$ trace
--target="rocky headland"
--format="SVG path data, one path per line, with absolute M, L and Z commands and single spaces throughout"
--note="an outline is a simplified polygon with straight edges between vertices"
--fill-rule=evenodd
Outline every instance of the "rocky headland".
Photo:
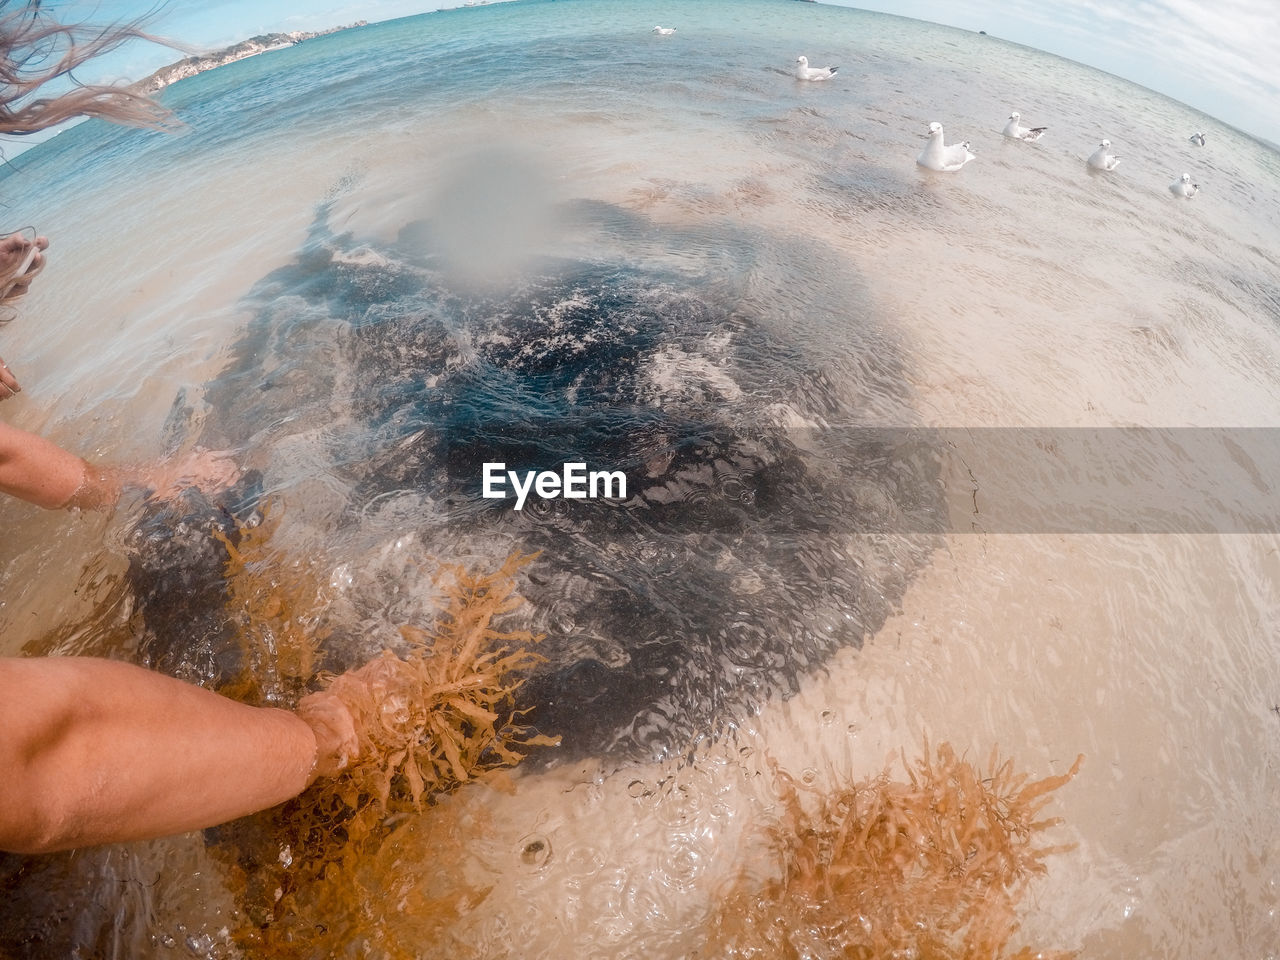
M 366 25 L 367 21 L 363 21 L 318 32 L 295 31 L 286 33 L 273 33 L 256 36 L 215 52 L 186 58 L 161 68 L 133 85 L 133 89 L 144 95 L 150 95 L 177 81 L 226 64 L 265 52 L 290 46 L 323 35 Z

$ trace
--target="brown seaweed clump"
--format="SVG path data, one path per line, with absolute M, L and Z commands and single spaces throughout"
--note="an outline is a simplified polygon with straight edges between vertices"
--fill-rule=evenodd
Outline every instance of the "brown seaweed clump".
M 351 712 L 360 741 L 359 757 L 344 775 L 320 784 L 318 792 L 351 809 L 370 809 L 382 815 L 410 809 L 421 810 L 424 800 L 474 779 L 480 773 L 518 764 L 528 746 L 555 745 L 560 740 L 535 734 L 516 720 L 525 712 L 514 708 L 515 696 L 529 670 L 543 660 L 529 649 L 543 638 L 526 631 L 499 632 L 493 625 L 494 619 L 517 608 L 523 601 L 515 592 L 515 576 L 534 557 L 514 554 L 492 575 L 474 575 L 459 567 L 445 568 L 447 606 L 430 630 L 405 625 L 399 629 L 410 651 L 403 657 L 387 651 L 358 671 L 330 678 L 326 689 L 340 698 Z
M 444 831 L 443 818 L 413 816 L 456 787 L 518 763 L 529 747 L 558 744 L 558 739 L 536 734 L 524 723 L 514 698 L 529 670 L 542 659 L 529 649 L 542 638 L 525 631 L 501 631 L 494 622 L 524 602 L 516 593 L 516 575 L 533 557 L 513 554 L 492 574 L 474 574 L 456 565 L 440 571 L 446 604 L 430 627 L 401 627 L 406 653 L 386 651 L 355 672 L 322 678 L 325 688 L 344 702 L 354 719 L 360 747 L 356 760 L 338 777 L 320 780 L 297 799 L 223 830 L 221 846 L 243 886 L 244 923 L 236 938 L 256 956 L 320 958 L 338 955 L 355 944 L 376 945 L 380 956 L 415 956 L 412 950 L 401 951 L 378 910 L 397 871 L 388 859 L 403 832 Z M 278 637 L 282 615 L 298 620 L 285 603 L 243 602 L 255 589 L 232 590 L 251 621 L 263 614 L 254 634 Z M 448 903 L 424 904 L 438 930 L 445 930 L 448 918 L 483 898 L 487 890 L 461 887 Z M 449 869 L 442 832 L 434 869 Z
M 1052 792 L 1075 776 L 1084 758 L 1079 756 L 1067 774 L 1031 782 L 993 750 L 985 775 L 944 742 L 932 758 L 926 741 L 923 756 L 912 765 L 903 758 L 908 780 L 891 780 L 887 772 L 848 788 L 805 795 L 791 778 L 780 772 L 783 816 L 770 837 L 781 865 L 781 876 L 763 886 L 741 881 L 713 917 L 708 956 L 742 958 L 843 958 L 847 960 L 1061 960 L 1072 954 L 1023 948 L 1010 953 L 1009 943 L 1018 928 L 1016 909 L 1032 877 L 1045 872 L 1044 857 L 1070 847 L 1035 846 L 1035 837 L 1059 819 L 1035 820 Z

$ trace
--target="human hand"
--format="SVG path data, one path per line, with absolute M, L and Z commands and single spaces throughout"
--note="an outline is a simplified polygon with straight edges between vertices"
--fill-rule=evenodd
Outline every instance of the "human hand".
M 215 492 L 229 487 L 239 480 L 242 471 L 230 458 L 231 451 L 213 451 L 198 447 L 186 455 L 159 462 L 144 470 L 142 479 L 143 483 L 154 491 L 153 496 L 162 499 L 174 499 L 185 489 L 195 487 L 207 493 Z
M 359 755 L 359 741 L 352 716 L 342 699 L 326 690 L 307 695 L 300 700 L 294 712 L 311 728 L 317 742 L 317 752 L 311 775 L 312 779 L 320 777 L 334 777 L 343 771 Z
M 0 361 L 0 400 L 4 400 L 16 395 L 21 389 L 16 379 L 1 358 Z
M 311 727 L 317 742 L 317 755 L 311 778 L 338 776 L 360 757 L 361 750 L 361 735 L 357 728 L 366 733 L 371 721 L 370 710 L 379 711 L 394 710 L 397 698 L 388 693 L 395 683 L 398 668 L 403 663 L 386 651 L 360 667 L 332 677 L 326 689 L 305 696 L 298 703 L 295 713 Z
M 378 753 L 378 742 L 385 742 L 387 733 L 401 726 L 410 716 L 405 700 L 404 661 L 385 649 L 382 654 L 355 668 L 331 678 L 324 691 L 304 697 L 299 704 L 300 709 L 305 703 L 311 710 L 321 704 L 336 712 L 339 705 L 342 721 L 341 734 L 353 738 L 344 742 L 339 761 L 324 768 L 334 772 L 325 774 L 318 758 L 318 775 L 334 775 L 359 759 L 362 752 Z M 307 715 L 302 718 L 311 722 Z
M 49 242 L 46 237 L 37 235 L 32 227 L 0 238 L 0 302 L 11 301 L 27 293 L 31 282 L 45 264 L 44 250 L 48 248 Z

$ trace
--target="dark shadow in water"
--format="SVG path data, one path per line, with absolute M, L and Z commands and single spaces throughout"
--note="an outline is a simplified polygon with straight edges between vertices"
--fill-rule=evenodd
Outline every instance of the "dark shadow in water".
M 566 211 L 567 228 L 597 239 L 592 254 L 546 258 L 504 291 L 477 292 L 450 282 L 431 223 L 416 223 L 382 251 L 332 232 L 323 208 L 295 261 L 259 281 L 246 304 L 252 315 L 223 372 L 200 395 L 180 398 L 169 421 L 172 442 L 237 448 L 253 461 L 270 465 L 290 443 L 308 437 L 343 505 L 333 516 L 334 565 L 353 559 L 340 546 L 412 531 L 440 557 L 500 558 L 513 549 L 543 552 L 528 574 L 526 626 L 545 634 L 546 665 L 521 692 L 540 731 L 565 736 L 542 760 L 602 754 L 618 761 L 663 756 L 748 715 L 767 695 L 791 693 L 837 649 L 858 646 L 881 627 L 934 544 L 926 530 L 944 528 L 936 460 L 847 426 L 865 422 L 864 410 L 911 407 L 901 348 L 841 259 L 810 247 L 790 247 L 742 228 L 677 229 L 617 207 L 579 202 Z M 166 507 L 151 505 L 129 534 L 130 583 L 145 625 L 139 656 L 156 669 L 217 687 L 241 666 L 227 608 L 224 535 L 234 540 L 237 523 L 252 522 L 273 470 L 266 467 L 212 502 L 194 493 Z M 141 891 L 153 878 L 111 872 L 120 847 L 51 859 L 0 857 L 0 948 L 26 958 L 59 955 L 134 955 L 116 934 L 147 929 L 145 898 L 112 914 L 110 900 L 75 893 L 107 878 Z M 531 501 L 523 510 L 480 496 L 481 465 L 499 460 L 513 470 L 556 469 L 569 460 L 627 474 L 629 495 L 622 501 Z M 377 652 L 386 640 L 351 631 L 329 638 L 329 667 L 340 668 Z M 281 494 L 290 516 L 288 479 Z
M 297 261 L 263 278 L 249 298 L 254 315 L 224 372 L 208 386 L 197 410 L 180 403 L 170 422 L 176 436 L 196 430 L 203 445 L 270 452 L 291 437 L 320 435 L 326 468 L 347 496 L 333 533 L 370 523 L 393 501 L 421 539 L 443 558 L 541 550 L 527 586 L 529 626 L 547 633 L 542 649 L 549 662 L 523 691 L 541 731 L 565 736 L 557 756 L 659 757 L 748 714 L 767 695 L 790 692 L 837 648 L 859 645 L 882 624 L 931 546 L 930 538 L 895 536 L 907 514 L 913 530 L 928 529 L 941 501 L 934 461 L 843 426 L 859 418 L 861 402 L 891 391 L 907 407 L 901 361 L 854 278 L 827 274 L 787 292 L 788 311 L 839 310 L 821 321 L 845 336 L 830 348 L 863 372 L 859 382 L 835 382 L 807 339 L 781 318 L 753 315 L 762 286 L 805 277 L 813 251 L 771 246 L 739 229 L 718 235 L 656 227 L 634 212 L 583 202 L 565 212 L 569 228 L 598 237 L 598 257 L 546 258 L 504 289 L 480 292 L 450 283 L 430 223 L 415 223 L 386 251 L 330 233 L 323 208 Z M 182 655 L 152 658 L 219 676 L 228 670 L 220 544 L 138 539 L 161 559 L 148 565 L 144 612 L 151 637 L 184 638 Z M 508 470 L 559 470 L 568 461 L 627 475 L 626 500 L 529 500 L 523 510 L 481 495 L 483 464 L 502 461 Z M 337 665 L 377 652 L 380 641 L 350 636 L 332 643 Z M 167 590 L 181 591 L 181 604 L 163 599 Z M 805 300 L 821 287 L 822 304 Z
M 234 678 L 240 670 L 240 653 L 227 612 L 227 594 L 224 570 L 228 552 L 220 537 L 236 542 L 240 525 L 257 523 L 256 504 L 260 497 L 261 474 L 252 470 L 232 489 L 210 498 L 197 489 L 187 489 L 179 496 L 164 502 L 150 502 L 126 540 L 129 560 L 128 580 L 146 626 L 138 644 L 141 664 L 194 683 L 218 687 Z

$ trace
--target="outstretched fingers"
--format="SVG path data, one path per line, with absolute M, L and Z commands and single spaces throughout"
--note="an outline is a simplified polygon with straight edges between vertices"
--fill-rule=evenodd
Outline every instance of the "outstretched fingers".
M 147 479 L 156 497 L 163 499 L 173 499 L 185 489 L 195 487 L 207 493 L 213 493 L 230 487 L 240 479 L 241 470 L 232 458 L 232 451 L 222 450 L 209 450 L 198 447 L 189 453 L 154 465 L 148 472 Z
M 2 359 L 0 359 L 0 400 L 7 399 L 16 395 L 21 389 L 17 380 Z
M 35 235 L 33 230 L 27 229 L 0 238 L 0 301 L 16 299 L 28 292 L 31 282 L 42 269 L 45 264 L 44 252 L 50 244 L 46 237 Z

